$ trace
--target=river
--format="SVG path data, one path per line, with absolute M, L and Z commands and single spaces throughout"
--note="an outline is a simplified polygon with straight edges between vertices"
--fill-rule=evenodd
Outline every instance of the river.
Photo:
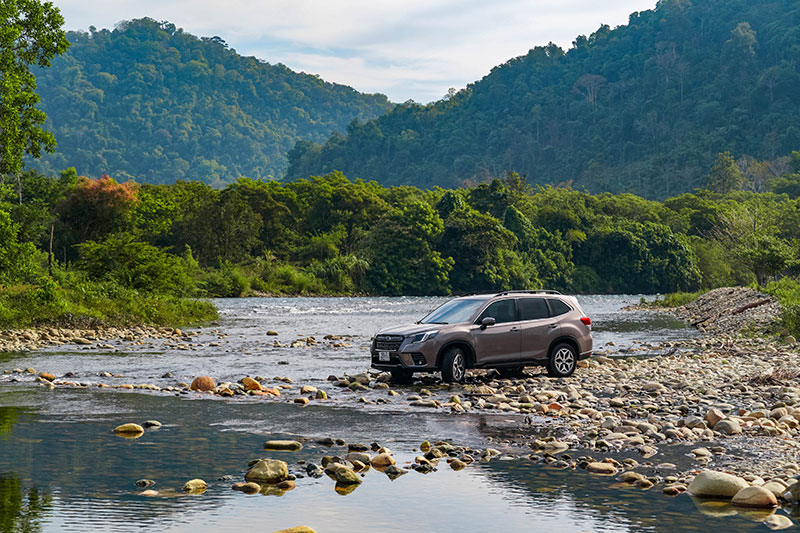
M 333 402 L 302 407 L 286 403 L 208 398 L 141 391 L 119 392 L 92 387 L 47 389 L 16 373 L 0 375 L 0 531 L 129 531 L 146 528 L 162 531 L 223 531 L 256 528 L 265 532 L 305 524 L 319 532 L 432 531 L 705 531 L 718 527 L 737 532 L 764 529 L 751 515 L 726 506 L 697 505 L 688 495 L 666 498 L 658 489 L 644 491 L 579 471 L 559 470 L 521 459 L 480 462 L 456 473 L 442 461 L 437 471 L 426 475 L 412 471 L 393 481 L 378 471 L 368 471 L 361 486 L 346 496 L 338 494 L 329 478 L 306 478 L 299 459 L 318 463 L 321 456 L 346 452 L 314 444 L 313 439 L 326 436 L 369 444 L 375 441 L 393 450 L 399 465 L 412 460 L 421 440 L 446 439 L 478 448 L 499 440 L 507 429 L 519 430 L 523 418 L 514 414 L 480 413 L 455 416 L 441 411 L 419 411 L 395 404 L 363 406 Z M 111 348 L 51 348 L 27 354 L 0 353 L 0 370 L 31 367 L 59 375 L 72 371 L 82 383 L 152 383 L 163 387 L 207 373 L 219 381 L 241 379 L 244 375 L 289 376 L 297 383 L 323 385 L 328 375 L 353 374 L 367 370 L 369 337 L 380 327 L 415 321 L 443 300 L 439 298 L 247 298 L 217 300 L 221 318 L 179 346 L 174 342 L 110 342 Z M 595 345 L 599 350 L 612 341 L 617 351 L 692 337 L 697 333 L 663 314 L 622 312 L 622 307 L 640 301 L 638 296 L 588 296 L 579 299 L 593 321 Z M 230 490 L 233 481 L 240 481 L 249 460 L 266 456 L 284 459 L 297 477 L 297 488 L 281 496 L 249 496 Z M 110 431 L 116 424 L 156 419 L 165 425 L 137 439 L 121 439 Z M 301 452 L 264 452 L 263 441 L 281 437 L 309 438 Z M 297 338 L 313 336 L 321 341 L 326 334 L 340 336 L 344 346 L 332 348 L 329 343 L 299 348 L 285 347 Z M 185 481 L 199 477 L 210 483 L 207 492 L 197 497 L 179 492 Z M 142 478 L 155 479 L 159 497 L 140 496 L 134 482 Z M 659 350 L 641 349 L 636 356 L 658 356 Z

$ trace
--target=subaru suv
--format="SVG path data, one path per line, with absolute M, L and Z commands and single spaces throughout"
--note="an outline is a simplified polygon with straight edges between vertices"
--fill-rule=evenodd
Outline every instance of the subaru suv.
M 555 291 L 507 291 L 498 293 L 467 295 L 450 300 L 437 308 L 415 324 L 384 329 L 375 334 L 371 347 L 371 367 L 391 372 L 393 382 L 409 382 L 415 372 L 431 372 L 440 371 L 444 382 L 462 382 L 468 368 L 496 368 L 502 375 L 509 376 L 520 373 L 525 366 L 544 365 L 549 375 L 555 377 L 566 377 L 574 373 L 578 361 L 592 356 L 591 319 L 587 317 L 574 297 L 563 295 Z

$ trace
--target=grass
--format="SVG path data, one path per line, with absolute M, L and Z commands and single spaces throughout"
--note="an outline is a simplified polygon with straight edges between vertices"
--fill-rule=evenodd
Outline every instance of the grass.
M 23 285 L 3 288 L 0 292 L 0 328 L 7 329 L 53 325 L 65 327 L 130 326 L 140 325 L 181 326 L 211 321 L 219 317 L 215 307 L 210 301 L 145 293 L 108 283 L 80 283 L 65 289 L 50 279 L 38 285 Z
M 662 300 L 657 299 L 648 303 L 654 307 L 663 308 L 674 308 L 683 306 L 696 300 L 700 296 L 709 291 L 707 289 L 694 292 L 678 292 L 666 294 Z
M 764 292 L 777 298 L 782 307 L 781 324 L 782 333 L 793 336 L 796 338 L 800 337 L 800 283 L 797 279 L 786 277 L 778 281 L 770 282 L 767 286 L 763 288 Z

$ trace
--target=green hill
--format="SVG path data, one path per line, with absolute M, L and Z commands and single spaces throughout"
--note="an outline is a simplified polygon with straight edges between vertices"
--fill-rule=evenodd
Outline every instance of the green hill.
M 381 115 L 392 107 L 385 96 L 362 94 L 349 87 L 325 82 L 317 76 L 294 72 L 281 64 L 275 65 L 238 54 L 219 38 L 197 38 L 170 24 L 142 19 L 118 24 L 113 31 L 70 32 L 71 49 L 53 62 L 52 68 L 36 72 L 42 105 L 49 118 L 47 125 L 59 141 L 57 152 L 30 163 L 36 169 L 55 172 L 74 165 L 79 173 L 94 176 L 106 173 L 122 180 L 130 178 L 153 183 L 170 183 L 180 179 L 199 179 L 215 185 L 231 182 L 241 176 L 256 178 L 278 177 L 286 173 L 286 154 L 298 140 L 324 141 L 335 131 L 343 130 L 354 118 L 365 120 Z
M 593 191 L 632 192 L 651 198 L 662 198 L 700 186 L 719 152 L 729 151 L 737 158 L 773 159 L 800 148 L 800 2 L 789 0 L 660 0 L 655 9 L 631 14 L 628 24 L 614 29 L 604 26 L 588 37 L 579 36 L 567 52 L 554 45 L 540 46 L 493 69 L 487 76 L 449 98 L 426 106 L 406 102 L 380 118 L 348 126 L 347 135 L 335 134 L 323 145 L 301 141 L 290 154 L 289 178 L 321 175 L 336 168 L 351 177 L 375 179 L 386 185 L 451 186 L 488 179 L 512 169 L 527 177 L 528 183 L 550 184 L 567 183 Z

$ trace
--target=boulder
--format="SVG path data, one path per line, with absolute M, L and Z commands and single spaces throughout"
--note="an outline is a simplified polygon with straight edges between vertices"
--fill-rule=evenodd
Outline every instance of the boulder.
M 699 497 L 708 497 L 731 498 L 741 490 L 748 487 L 748 483 L 743 479 L 733 475 L 721 472 L 708 470 L 704 470 L 697 475 L 688 486 L 688 491 Z
M 215 383 L 213 379 L 207 376 L 199 376 L 194 379 L 190 385 L 190 389 L 196 391 L 204 391 L 202 392 L 213 391 L 215 388 Z
M 613 464 L 600 462 L 591 462 L 587 464 L 586 470 L 592 473 L 604 475 L 614 475 L 617 473 L 617 469 Z
M 728 418 L 718 421 L 714 426 L 713 430 L 726 435 L 731 435 L 740 434 L 742 430 L 739 422 L 733 419 L 726 419 Z
M 261 491 L 261 487 L 259 484 L 252 482 L 248 482 L 246 483 L 235 483 L 231 488 L 234 490 L 242 492 L 248 494 L 256 494 Z
M 708 426 L 712 428 L 720 421 L 726 418 L 725 414 L 717 408 L 712 408 L 705 415 L 704 419 Z
M 390 466 L 395 464 L 394 458 L 390 455 L 386 453 L 381 453 L 372 458 L 371 465 L 376 468 L 382 468 Z
M 331 463 L 325 470 L 330 476 L 334 478 L 337 484 L 346 485 L 360 484 L 362 480 L 353 470 L 344 465 L 337 463 Z
M 269 459 L 260 459 L 254 463 L 245 475 L 245 481 L 263 484 L 273 484 L 278 483 L 286 479 L 289 475 L 287 463 L 279 460 Z
M 192 494 L 200 494 L 206 491 L 207 485 L 205 481 L 201 479 L 193 479 L 186 482 L 183 487 L 184 492 Z
M 56 376 L 50 373 L 42 372 L 40 374 L 39 372 L 39 377 L 43 379 L 51 382 L 55 380 Z
M 299 451 L 303 449 L 302 443 L 292 440 L 270 440 L 265 442 L 264 448 L 268 450 L 279 451 Z
M 143 423 L 144 428 L 149 428 L 156 429 L 161 427 L 162 423 L 156 420 L 148 420 Z
M 784 515 L 780 514 L 774 514 L 764 519 L 763 523 L 772 530 L 780 530 L 790 528 L 794 526 L 794 524 L 791 519 Z
M 372 463 L 369 454 L 362 452 L 350 452 L 345 456 L 345 460 L 349 461 L 353 463 L 357 461 L 363 463 L 364 465 Z
M 118 426 L 113 429 L 114 433 L 121 435 L 140 435 L 144 433 L 144 428 L 138 424 L 132 423 L 127 423 Z
M 759 486 L 750 486 L 742 489 L 736 493 L 732 500 L 734 506 L 754 508 L 773 508 L 777 507 L 777 500 L 774 494 L 769 490 Z
M 262 391 L 262 386 L 259 382 L 249 376 L 242 379 L 242 384 L 247 391 Z
M 770 481 L 761 486 L 765 489 L 773 493 L 776 498 L 782 498 L 784 493 L 786 492 L 786 486 L 782 482 L 776 481 Z

